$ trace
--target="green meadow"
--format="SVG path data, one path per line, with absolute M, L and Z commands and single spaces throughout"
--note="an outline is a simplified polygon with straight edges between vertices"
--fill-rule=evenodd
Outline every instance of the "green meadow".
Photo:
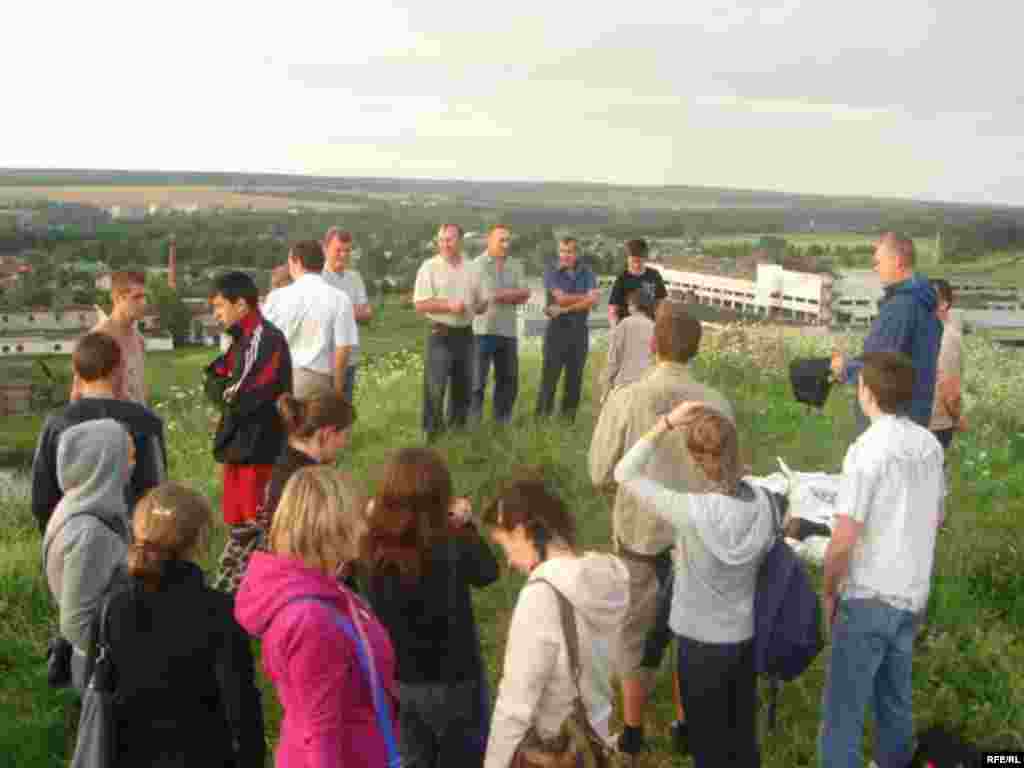
M 1024 492 L 1024 432 L 1019 419 L 1024 368 L 1016 352 L 999 351 L 980 338 L 968 350 L 968 389 L 972 430 L 957 440 L 950 455 L 952 490 L 948 531 L 940 534 L 926 634 L 914 658 L 915 713 L 919 727 L 941 722 L 961 729 L 970 740 L 997 746 L 1024 748 L 1024 580 L 1019 542 Z M 40 576 L 39 541 L 24 495 L 13 491 L 0 508 L 0 766 L 48 768 L 66 764 L 64 709 L 68 694 L 47 689 L 42 657 L 56 614 Z M 808 338 L 755 343 L 741 332 L 709 338 L 693 367 L 698 377 L 723 391 L 735 403 L 745 459 L 758 475 L 774 472 L 778 455 L 796 470 L 838 471 L 852 433 L 851 392 L 836 389 L 821 413 L 794 403 L 784 372 L 788 358 L 821 351 L 812 345 L 831 343 Z M 611 517 L 606 500 L 590 486 L 586 456 L 595 416 L 589 387 L 602 361 L 600 342 L 594 344 L 585 381 L 584 402 L 573 427 L 557 421 L 537 426 L 532 417 L 540 369 L 539 345 L 529 340 L 522 347 L 520 395 L 512 428 L 498 430 L 489 425 L 444 437 L 436 445 L 449 461 L 458 494 L 468 495 L 479 509 L 501 480 L 522 464 L 539 465 L 575 512 L 585 548 L 608 549 Z M 339 462 L 372 490 L 375 470 L 396 447 L 420 443 L 423 325 L 410 308 L 394 303 L 382 306 L 379 317 L 363 332 L 367 357 L 356 388 L 357 419 L 350 448 Z M 219 500 L 219 474 L 210 454 L 211 413 L 199 391 L 199 374 L 215 350 L 189 349 L 149 358 L 147 369 L 155 401 L 168 426 L 170 474 Z M 803 677 L 782 687 L 776 731 L 761 730 L 764 764 L 776 768 L 816 765 L 815 743 L 826 652 Z M 497 584 L 476 594 L 476 609 L 489 672 L 495 687 L 499 678 L 507 626 L 522 579 L 506 571 Z M 667 660 L 650 707 L 648 725 L 655 747 L 644 766 L 685 766 L 691 761 L 671 754 L 667 728 L 674 716 Z M 264 680 L 268 741 L 275 742 L 280 713 L 271 689 Z M 17 433 L 31 445 L 39 419 L 4 424 L 4 435 Z M 209 569 L 214 565 L 224 537 L 219 525 L 203 561 Z M 996 377 L 1010 380 L 997 388 L 990 381 Z

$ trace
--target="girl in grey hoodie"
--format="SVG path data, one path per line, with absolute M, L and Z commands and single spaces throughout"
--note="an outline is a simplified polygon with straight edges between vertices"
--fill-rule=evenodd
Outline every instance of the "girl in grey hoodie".
M 589 718 L 596 731 L 607 739 L 612 700 L 610 655 L 629 606 L 628 570 L 616 556 L 594 553 L 578 554 L 575 549 L 575 523 L 561 501 L 546 490 L 541 481 L 525 479 L 514 483 L 502 493 L 487 514 L 495 524 L 491 537 L 502 547 L 512 567 L 530 575 L 515 605 L 507 640 L 503 671 L 486 751 L 485 768 L 509 768 L 518 747 L 530 730 L 542 745 L 556 739 L 578 692 L 570 674 L 569 658 L 561 622 L 558 599 L 551 587 L 562 593 L 574 607 L 582 672 L 579 685 Z
M 704 403 L 684 402 L 658 421 L 655 427 L 633 445 L 616 467 L 614 479 L 677 530 L 679 549 L 669 624 L 679 639 L 679 674 L 681 699 L 689 722 L 690 745 L 696 768 L 730 765 L 741 768 L 761 765 L 756 733 L 756 678 L 753 655 L 754 595 L 758 570 L 774 539 L 773 509 L 766 491 L 741 480 L 736 429 L 729 420 Z M 715 487 L 703 494 L 677 493 L 644 476 L 642 471 L 662 440 L 683 439 L 695 463 Z M 679 428 L 681 433 L 669 438 L 665 435 Z
M 91 645 L 94 615 L 117 567 L 126 558 L 129 530 L 125 491 L 133 466 L 134 443 L 124 428 L 112 419 L 98 419 L 64 430 L 57 449 L 57 474 L 63 496 L 47 525 L 43 540 L 43 565 L 50 590 L 58 604 L 60 633 L 72 646 L 72 683 L 77 688 L 83 688 L 87 653 Z

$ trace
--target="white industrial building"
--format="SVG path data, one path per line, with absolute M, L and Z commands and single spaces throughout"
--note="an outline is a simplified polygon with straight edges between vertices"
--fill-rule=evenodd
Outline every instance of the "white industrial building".
M 731 309 L 741 314 L 766 315 L 774 311 L 783 317 L 808 322 L 828 324 L 832 321 L 833 278 L 829 275 L 789 271 L 776 264 L 757 264 L 756 280 L 719 275 L 680 271 L 652 263 L 651 267 L 661 273 L 670 297 L 682 300 L 692 294 L 699 303 Z

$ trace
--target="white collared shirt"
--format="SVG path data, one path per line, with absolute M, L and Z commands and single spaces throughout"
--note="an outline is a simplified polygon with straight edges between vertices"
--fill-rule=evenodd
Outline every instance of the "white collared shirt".
M 300 368 L 323 374 L 330 374 L 334 368 L 334 353 L 337 348 L 358 346 L 358 334 L 352 303 L 344 292 L 332 287 L 318 273 L 306 273 L 290 285 L 273 291 L 268 295 L 262 310 L 265 317 L 283 332 L 288 341 L 294 369 Z

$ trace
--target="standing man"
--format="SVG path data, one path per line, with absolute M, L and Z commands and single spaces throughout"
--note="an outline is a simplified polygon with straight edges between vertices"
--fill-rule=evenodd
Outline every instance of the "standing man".
M 578 263 L 577 240 L 572 237 L 563 237 L 559 242 L 559 263 L 545 272 L 544 285 L 547 296 L 547 308 L 544 312 L 550 319 L 544 332 L 542 375 L 536 411 L 537 418 L 549 417 L 553 410 L 556 389 L 563 370 L 565 374 L 561 415 L 570 422 L 574 421 L 581 394 L 583 373 L 589 348 L 589 331 L 587 320 L 590 311 L 601 295 L 594 274 L 589 267 Z
M 667 297 L 667 290 L 660 272 L 646 266 L 648 254 L 648 243 L 643 239 L 632 239 L 625 243 L 627 267 L 616 279 L 610 296 L 608 311 L 609 324 L 613 328 L 621 321 L 630 315 L 628 297 L 631 291 L 636 290 L 643 292 L 649 305 L 654 305 Z
M 353 248 L 353 239 L 350 232 L 332 226 L 326 232 L 323 242 L 326 258 L 326 264 L 322 274 L 327 283 L 346 293 L 353 307 L 354 315 L 356 323 L 366 323 L 373 318 L 373 309 L 369 301 L 364 281 L 359 272 L 349 265 Z M 359 348 L 357 340 L 350 353 L 345 374 L 343 397 L 352 403 L 356 372 L 356 367 L 359 361 Z
M 938 304 L 936 294 L 927 279 L 914 273 L 915 252 L 912 240 L 891 232 L 885 232 L 877 243 L 874 255 L 874 267 L 884 288 L 884 296 L 879 303 L 879 313 L 864 343 L 864 354 L 883 351 L 899 352 L 911 359 L 914 369 L 914 392 L 906 407 L 910 418 L 927 429 L 932 415 L 938 357 L 942 334 L 942 324 L 935 314 Z M 837 382 L 856 381 L 863 358 L 848 360 L 837 350 L 832 357 L 832 370 Z M 858 435 L 868 426 L 868 420 L 857 402 L 855 408 Z
M 133 271 L 116 271 L 111 274 L 111 290 L 112 310 L 109 316 L 103 316 L 90 332 L 106 333 L 115 339 L 121 348 L 123 362 L 119 379 L 115 382 L 114 393 L 115 398 L 128 400 L 145 405 L 149 396 L 145 385 L 144 366 L 145 341 L 138 329 L 138 324 L 143 318 L 146 306 L 145 273 Z M 73 381 L 70 400 L 75 401 L 82 397 L 81 378 L 75 374 Z
M 467 423 L 473 376 L 473 346 L 472 317 L 487 310 L 488 303 L 483 296 L 477 271 L 462 257 L 462 228 L 455 224 L 443 224 L 437 234 L 438 254 L 424 261 L 417 272 L 413 300 L 416 312 L 426 317 L 430 323 L 424 362 L 424 400 L 422 425 L 428 441 L 433 441 L 447 426 L 462 427 Z M 450 384 L 447 418 L 444 413 L 445 396 Z
M 658 629 L 665 637 L 672 591 L 672 549 L 676 539 L 674 528 L 620 487 L 616 489 L 613 510 L 613 547 L 630 571 L 630 608 L 621 633 L 618 664 L 622 685 L 624 730 L 617 742 L 618 751 L 632 756 L 647 748 L 643 732 L 643 712 L 666 642 L 651 644 L 648 638 Z M 681 400 L 703 401 L 733 421 L 732 405 L 719 392 L 694 380 L 687 365 L 698 352 L 702 331 L 700 323 L 677 302 L 664 301 L 656 309 L 653 342 L 656 365 L 641 379 L 611 392 L 602 408 L 590 445 L 589 460 L 591 480 L 595 487 L 612 490 L 615 466 L 626 452 Z M 657 454 L 648 466 L 650 478 L 680 493 L 699 492 L 707 487 L 687 448 L 686 429 L 680 429 L 667 449 Z M 665 625 L 659 629 L 656 619 Z
M 502 224 L 495 224 L 489 231 L 487 249 L 473 264 L 479 275 L 481 290 L 488 303 L 486 312 L 472 320 L 475 337 L 475 370 L 470 415 L 473 421 L 478 423 L 482 418 L 487 380 L 492 361 L 495 369 L 493 408 L 495 421 L 500 424 L 509 423 L 518 391 L 518 348 L 516 307 L 529 300 L 530 290 L 526 287 L 523 267 L 519 259 L 508 261 L 507 254 L 511 236 L 509 228 Z
M 237 551 L 252 532 L 255 519 L 264 499 L 266 485 L 285 440 L 285 431 L 277 409 L 277 398 L 292 390 L 292 364 L 287 341 L 281 331 L 261 316 L 258 290 L 252 279 L 243 272 L 230 272 L 219 276 L 214 283 L 210 299 L 215 317 L 224 328 L 231 342 L 226 353 L 215 359 L 205 370 L 205 390 L 208 397 L 220 411 L 213 447 L 214 459 L 223 465 L 223 485 L 222 506 L 224 521 L 231 529 L 221 564 L 222 571 L 233 551 Z
M 844 460 L 836 506 L 835 525 L 825 554 L 823 588 L 824 613 L 831 628 L 831 649 L 822 700 L 822 721 L 819 736 L 819 765 L 823 768 L 861 768 L 864 764 L 861 752 L 866 708 L 870 704 L 874 712 L 875 762 L 883 768 L 909 766 L 913 753 L 912 674 L 915 628 L 928 603 L 943 481 L 943 450 L 931 432 L 907 418 L 907 405 L 914 395 L 917 371 L 906 355 L 890 352 L 865 353 L 858 380 L 858 401 L 872 424 L 849 448 Z
M 288 342 L 293 368 L 294 394 L 299 399 L 334 392 L 343 397 L 350 352 L 359 341 L 352 305 L 345 293 L 332 287 L 320 276 L 325 262 L 321 244 L 313 239 L 296 242 L 289 251 L 288 267 L 294 283 L 269 293 L 263 308 L 265 318 L 279 328 Z

